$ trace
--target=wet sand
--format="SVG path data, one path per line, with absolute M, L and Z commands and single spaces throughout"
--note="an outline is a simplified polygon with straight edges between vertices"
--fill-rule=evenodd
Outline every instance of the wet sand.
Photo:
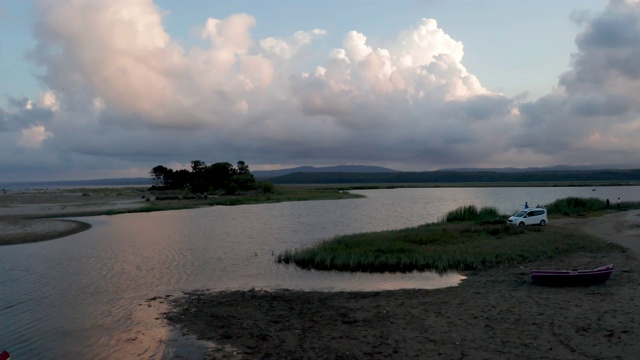
M 10 218 L 0 218 L 0 245 L 11 245 L 50 240 L 75 234 L 86 230 L 92 227 L 88 224 L 80 221 L 70 220 L 48 219 Z
M 0 192 L 0 245 L 9 245 L 50 240 L 74 234 L 89 229 L 90 225 L 81 221 L 73 220 L 55 219 L 59 218 L 103 214 L 109 211 L 119 211 L 138 208 L 146 204 L 140 189 L 122 188 L 102 189 L 36 190 Z

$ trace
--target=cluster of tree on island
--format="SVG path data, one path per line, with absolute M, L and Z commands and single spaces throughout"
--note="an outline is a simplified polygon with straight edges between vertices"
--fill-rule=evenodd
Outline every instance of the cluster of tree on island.
M 155 166 L 150 172 L 153 182 L 152 190 L 174 190 L 187 189 L 194 193 L 202 193 L 223 192 L 229 195 L 234 195 L 240 192 L 245 192 L 253 190 L 258 190 L 264 193 L 270 193 L 274 191 L 273 185 L 267 182 L 265 183 L 259 182 L 255 179 L 248 166 L 244 161 L 238 161 L 235 168 L 232 164 L 226 162 L 219 162 L 209 165 L 200 160 L 193 160 L 191 163 L 191 171 L 185 169 L 173 170 L 162 165 Z

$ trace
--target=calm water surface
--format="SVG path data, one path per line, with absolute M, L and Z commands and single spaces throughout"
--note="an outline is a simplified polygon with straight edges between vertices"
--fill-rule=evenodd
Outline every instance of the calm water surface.
M 158 316 L 157 303 L 150 308 L 145 300 L 154 296 L 179 295 L 181 291 L 199 288 L 217 290 L 258 288 L 338 291 L 343 290 L 361 291 L 406 288 L 432 288 L 456 285 L 460 279 L 459 275 L 440 276 L 429 273 L 416 273 L 399 275 L 345 274 L 330 272 L 303 271 L 273 262 L 276 255 L 284 250 L 309 246 L 320 240 L 343 234 L 401 228 L 436 221 L 448 211 L 463 205 L 494 206 L 504 213 L 514 213 L 527 201 L 530 205 L 545 204 L 566 196 L 595 197 L 613 200 L 620 196 L 623 201 L 640 201 L 640 187 L 555 188 L 473 188 L 405 189 L 356 191 L 368 198 L 334 201 L 322 201 L 222 207 L 152 213 L 80 218 L 94 225 L 89 231 L 48 242 L 0 247 L 0 348 L 10 349 L 13 359 L 109 359 L 114 358 L 163 359 L 179 354 L 173 333 L 154 318 Z

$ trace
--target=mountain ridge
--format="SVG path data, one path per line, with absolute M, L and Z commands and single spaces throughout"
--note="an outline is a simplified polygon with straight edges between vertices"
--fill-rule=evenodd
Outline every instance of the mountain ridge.
M 430 171 L 401 171 L 378 166 L 356 165 L 337 165 L 323 167 L 303 166 L 277 170 L 256 170 L 251 172 L 259 180 L 263 180 L 288 183 L 293 179 L 286 179 L 296 173 L 308 174 L 303 182 L 308 182 L 313 178 L 322 182 L 332 182 L 330 178 L 340 178 L 349 182 L 360 180 L 367 182 L 374 178 L 378 181 L 386 181 L 397 182 L 402 178 L 418 180 L 442 181 L 456 173 L 456 181 L 479 181 L 493 177 L 491 173 L 498 177 L 501 173 L 504 182 L 508 177 L 515 181 L 517 177 L 523 176 L 540 179 L 543 173 L 559 173 L 554 175 L 546 174 L 545 178 L 550 178 L 556 180 L 574 180 L 578 177 L 591 177 L 595 171 L 599 173 L 596 178 L 611 180 L 630 180 L 629 172 L 634 173 L 638 168 L 632 168 L 616 166 L 576 165 L 559 165 L 547 167 L 540 167 L 518 168 L 513 167 L 499 168 L 460 168 L 442 169 Z M 96 186 L 152 186 L 152 178 L 142 177 L 131 178 L 107 178 L 83 180 L 27 181 L 14 181 L 0 182 L 0 188 L 10 189 L 27 188 L 68 187 L 75 186 L 81 187 Z M 488 181 L 497 181 L 494 178 Z
M 396 170 L 379 166 L 357 165 L 336 165 L 334 166 L 325 166 L 321 167 L 305 166 L 274 170 L 251 170 L 252 174 L 257 178 L 269 178 L 281 176 L 299 172 L 302 173 L 384 173 L 399 172 Z

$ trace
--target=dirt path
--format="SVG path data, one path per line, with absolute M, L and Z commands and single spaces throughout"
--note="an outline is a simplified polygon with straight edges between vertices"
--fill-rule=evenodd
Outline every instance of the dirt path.
M 631 211 L 619 212 L 591 218 L 568 218 L 552 221 L 550 224 L 561 226 L 571 226 L 590 234 L 612 242 L 620 244 L 632 250 L 640 256 L 640 210 L 633 210 Z

